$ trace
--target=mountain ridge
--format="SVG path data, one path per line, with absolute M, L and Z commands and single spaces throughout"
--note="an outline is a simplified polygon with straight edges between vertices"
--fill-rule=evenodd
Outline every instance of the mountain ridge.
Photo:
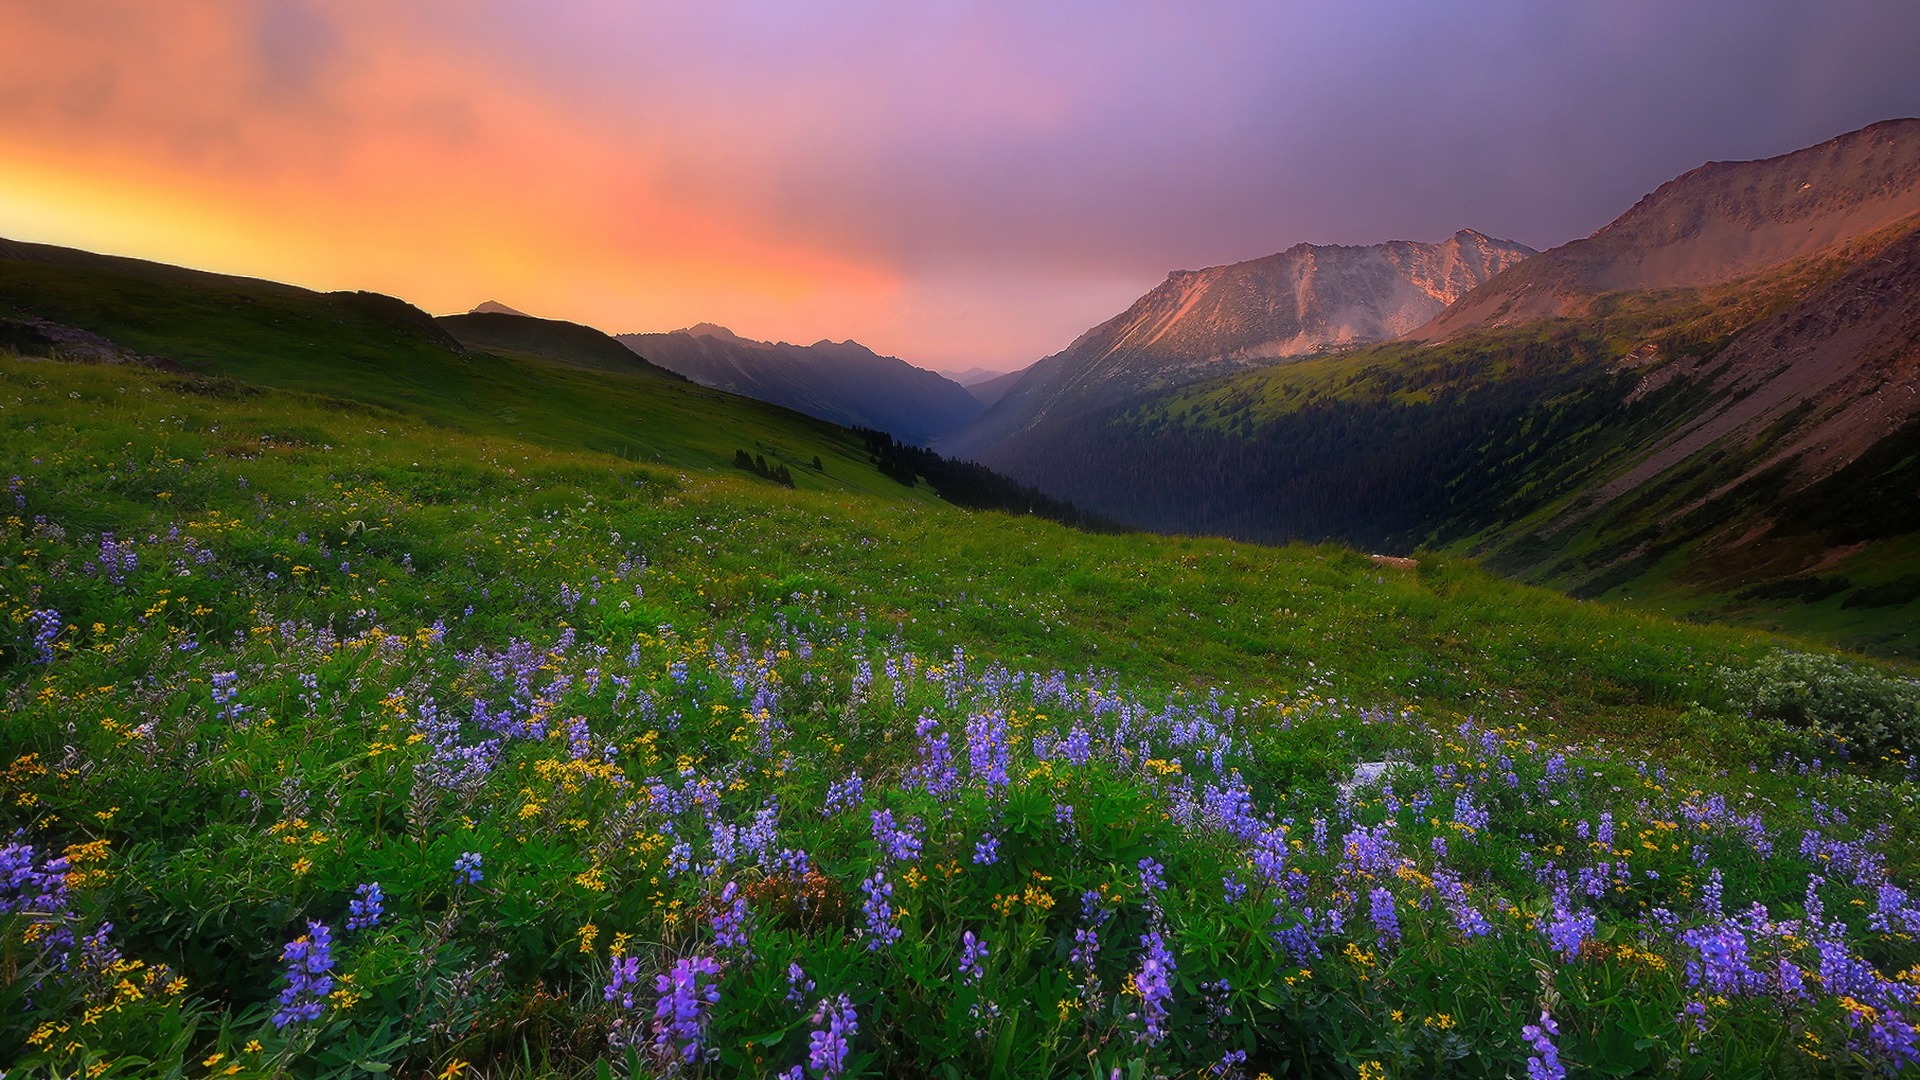
M 938 374 L 873 351 L 855 341 L 822 340 L 810 345 L 755 341 L 714 323 L 699 323 L 685 329 L 663 333 L 622 333 L 614 339 L 650 362 L 703 385 L 780 405 L 831 422 L 887 432 L 910 443 L 923 444 L 975 417 L 983 407 L 967 389 Z
M 995 449 L 1005 439 L 1044 423 L 1063 421 L 1131 397 L 1297 356 L 1393 338 L 1414 329 L 1473 286 L 1534 253 L 1531 248 L 1465 228 L 1435 244 L 1396 240 L 1366 246 L 1297 244 L 1271 256 L 1194 270 L 1177 270 L 1118 315 L 1084 332 L 1064 349 L 1035 363 L 979 420 L 938 443 L 949 452 L 1012 464 Z
M 1572 241 L 1481 285 L 1406 337 L 1410 340 L 1442 341 L 1480 327 L 1521 325 L 1534 319 L 1582 314 L 1591 309 L 1594 298 L 1607 292 L 1712 286 L 1817 254 L 1920 214 L 1920 119 L 1891 119 L 1798 150 L 1753 161 L 1709 161 L 1662 184 L 1591 236 Z
M 1240 372 L 1168 391 L 1137 394 L 1074 420 L 1021 432 L 982 459 L 1054 495 L 1135 526 L 1264 541 L 1333 539 L 1398 551 L 1427 545 L 1479 555 L 1502 572 L 1584 596 L 1631 598 L 1705 616 L 1820 628 L 1860 647 L 1911 652 L 1920 635 L 1920 240 L 1920 137 L 1920 120 L 1883 123 L 1762 162 L 1708 164 L 1674 178 L 1590 237 L 1525 260 L 1483 283 L 1425 327 L 1395 342 Z M 1751 243 L 1728 243 L 1731 223 L 1753 227 Z

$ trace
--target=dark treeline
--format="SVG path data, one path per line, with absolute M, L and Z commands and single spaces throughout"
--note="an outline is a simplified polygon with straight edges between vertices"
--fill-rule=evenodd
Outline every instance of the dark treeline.
M 1561 493 L 1635 430 L 1657 403 L 1623 406 L 1625 381 L 1597 364 L 1445 386 L 1423 402 L 1376 398 L 1317 400 L 1277 416 L 1220 415 L 1211 426 L 1144 420 L 1124 407 L 1028 433 L 1012 446 L 1025 476 L 1075 502 L 1133 525 L 1166 532 L 1224 535 L 1262 542 L 1335 539 L 1366 547 L 1402 550 L 1462 538 L 1490 525 L 1515 521 Z
M 965 508 L 992 510 L 1040 517 L 1090 531 L 1111 532 L 1126 531 L 1124 527 L 1106 517 L 1083 510 L 1071 502 L 1048 495 L 976 463 L 945 458 L 932 450 L 899 442 L 888 433 L 856 426 L 852 430 L 861 437 L 871 458 L 883 474 L 909 487 L 924 479 L 941 499 Z
M 751 472 L 789 488 L 795 487 L 790 469 L 783 462 L 770 466 L 763 455 L 755 454 L 751 455 L 744 449 L 737 449 L 733 465 L 737 468 Z

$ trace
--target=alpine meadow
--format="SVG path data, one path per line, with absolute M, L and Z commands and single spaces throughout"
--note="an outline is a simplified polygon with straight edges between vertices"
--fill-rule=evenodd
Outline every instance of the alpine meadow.
M 889 13 L 596 3 L 389 12 L 341 0 L 154 10 L 95 0 L 0 9 L 0 542 L 0 1080 L 640 1080 L 1896 1077 L 1920 1074 L 1920 119 L 1910 53 L 1920 15 L 1841 0 L 1815 16 L 1707 0 L 1711 13 L 1470 1 L 1439 15 L 1352 5 L 1004 9 L 967 3 Z

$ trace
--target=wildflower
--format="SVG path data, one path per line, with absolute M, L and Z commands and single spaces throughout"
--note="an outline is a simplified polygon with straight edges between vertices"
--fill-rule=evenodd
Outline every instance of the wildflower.
M 1523 1026 L 1522 1033 L 1523 1040 L 1535 1051 L 1527 1060 L 1527 1073 L 1529 1080 L 1564 1080 L 1566 1073 L 1558 1058 L 1557 1048 L 1551 1038 L 1560 1033 L 1551 1016 L 1543 1009 L 1538 1025 L 1531 1024 Z
M 1146 952 L 1134 981 L 1141 1003 L 1139 1012 L 1129 1018 L 1141 1020 L 1142 1032 L 1139 1038 L 1150 1046 L 1157 1045 L 1167 1034 L 1166 1019 L 1172 992 L 1172 977 L 1176 969 L 1175 962 L 1158 930 L 1151 930 L 1142 936 L 1141 943 Z
M 861 887 L 867 898 L 862 909 L 867 922 L 862 931 L 868 936 L 867 947 L 870 951 L 876 951 L 899 940 L 903 932 L 894 924 L 895 912 L 890 903 L 893 888 L 882 873 L 876 872 L 872 877 L 864 881 Z
M 844 1073 L 850 1048 L 848 1038 L 858 1031 L 857 1015 L 848 996 L 843 993 L 834 998 L 821 1000 L 813 1018 L 820 1027 L 809 1034 L 809 1066 L 819 1072 L 823 1080 L 835 1080 Z
M 1009 782 L 1008 769 L 1010 750 L 1007 738 L 1007 724 L 1004 715 L 996 713 L 970 718 L 966 726 L 966 737 L 969 766 L 973 779 L 990 790 L 1007 786 Z
M 485 880 L 482 870 L 482 858 L 480 854 L 472 852 L 465 852 L 458 856 L 453 865 L 455 880 L 458 884 L 476 885 Z
M 1142 889 L 1150 893 L 1157 893 L 1165 890 L 1164 866 L 1150 857 L 1143 857 L 1137 864 L 1140 874 Z
M 973 859 L 975 865 L 992 865 L 998 861 L 998 853 L 999 841 L 991 833 L 984 834 L 976 844 Z
M 1543 931 L 1550 945 L 1566 960 L 1571 961 L 1577 957 L 1583 944 L 1591 937 L 1597 922 L 1597 917 L 1593 912 L 1576 910 L 1570 906 L 1568 892 L 1564 889 L 1556 890 L 1551 911 Z
M 57 610 L 49 608 L 29 611 L 28 621 L 33 628 L 32 645 L 36 652 L 37 663 L 50 664 L 54 657 L 52 645 L 62 629 L 62 617 Z
M 355 899 L 350 902 L 348 919 L 345 925 L 346 930 L 353 932 L 378 926 L 383 914 L 384 895 L 378 881 L 357 886 Z
M 619 1001 L 621 1009 L 630 1009 L 634 1007 L 633 988 L 640 983 L 639 967 L 641 962 L 637 956 L 615 956 L 612 961 L 608 982 L 603 991 L 603 1000 L 610 1002 Z
M 843 780 L 829 784 L 822 810 L 822 816 L 830 816 L 838 811 L 851 808 L 860 804 L 863 800 L 863 781 L 857 770 Z
M 711 957 L 695 956 L 676 962 L 671 971 L 656 977 L 656 991 L 659 995 L 655 1013 L 655 1045 L 664 1055 L 677 1056 L 682 1063 L 691 1064 L 698 1059 L 708 1011 L 719 999 L 719 988 L 712 981 L 720 972 L 720 965 Z M 709 981 L 703 986 L 702 976 Z
M 1222 879 L 1222 888 L 1224 901 L 1230 905 L 1239 903 L 1246 895 L 1249 887 L 1231 875 L 1224 875 Z
M 745 948 L 750 937 L 749 912 L 746 898 L 735 882 L 727 882 L 718 898 L 719 908 L 712 919 L 716 946 L 722 949 Z
M 247 707 L 237 703 L 238 693 L 238 676 L 236 671 L 215 672 L 211 678 L 211 697 L 213 702 L 220 707 L 219 717 L 223 719 L 237 719 L 247 711 Z
M 285 945 L 281 958 L 287 965 L 286 976 L 289 984 L 280 995 L 280 1007 L 271 1018 L 275 1028 L 283 1028 L 289 1024 L 317 1019 L 325 1009 L 324 1002 L 333 989 L 333 980 L 329 974 L 334 965 L 329 927 L 323 923 L 309 920 L 307 933 Z
M 887 858 L 898 861 L 908 861 L 919 857 L 921 850 L 921 841 L 912 829 L 918 822 L 909 822 L 907 828 L 897 828 L 891 811 L 876 810 L 871 813 L 871 830 L 875 842 Z
M 1394 896 L 1386 888 L 1376 888 L 1370 891 L 1370 917 L 1376 932 L 1378 945 L 1383 946 L 1400 941 L 1401 933 Z
M 813 992 L 816 986 L 815 981 L 806 976 L 805 972 L 797 962 L 791 962 L 787 974 L 789 989 L 786 999 L 791 1004 L 799 1005 Z
M 1713 925 L 1689 930 L 1680 935 L 1681 942 L 1699 951 L 1701 959 L 1687 963 L 1687 975 L 1690 986 L 1704 987 L 1713 994 L 1736 994 L 1757 993 L 1765 987 L 1765 977 L 1749 965 L 1748 941 L 1741 929 L 1728 920 Z
M 984 974 L 983 963 L 988 954 L 989 950 L 985 942 L 977 939 L 971 930 L 963 934 L 961 956 L 958 969 L 966 985 L 977 985 Z

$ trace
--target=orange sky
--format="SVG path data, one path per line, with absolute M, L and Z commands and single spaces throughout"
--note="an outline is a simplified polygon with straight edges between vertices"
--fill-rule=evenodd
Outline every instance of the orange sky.
M 0 222 L 11 235 L 333 288 L 391 291 L 435 312 L 462 310 L 487 297 L 620 330 L 669 328 L 708 308 L 724 308 L 770 327 L 842 320 L 896 297 L 900 284 L 887 270 L 760 234 L 748 222 L 689 196 L 661 191 L 654 148 L 620 130 L 618 119 L 566 107 L 500 73 L 476 80 L 474 58 L 421 52 L 405 37 L 357 31 L 377 20 L 340 20 L 320 69 L 292 72 L 265 47 L 258 5 L 126 5 L 27 5 L 7 17 L 30 22 L 30 33 L 0 37 L 0 63 L 10 74 L 0 132 Z
M 1806 15 L 1759 18 L 1751 41 L 1723 40 L 1725 0 L 1679 14 L 1650 0 L 1545 9 L 1528 0 L 1464 0 L 1447 18 L 1379 0 L 1278 5 L 1250 0 L 935 3 L 599 0 L 537 5 L 511 0 L 0 0 L 0 234 L 331 288 L 389 291 L 439 314 L 489 299 L 619 332 L 721 322 L 748 336 L 799 341 L 849 337 L 929 367 L 1020 367 L 1122 309 L 1169 270 L 1257 257 L 1296 243 L 1440 238 L 1465 225 L 1544 247 L 1592 230 L 1659 182 L 1704 159 L 1781 153 L 1920 105 L 1901 27 L 1834 30 Z M 1765 81 L 1702 67 L 1706 39 L 1729 61 L 1767 63 Z M 1501 56 L 1498 66 L 1463 63 L 1470 49 Z M 1878 19 L 1920 23 L 1899 4 Z

